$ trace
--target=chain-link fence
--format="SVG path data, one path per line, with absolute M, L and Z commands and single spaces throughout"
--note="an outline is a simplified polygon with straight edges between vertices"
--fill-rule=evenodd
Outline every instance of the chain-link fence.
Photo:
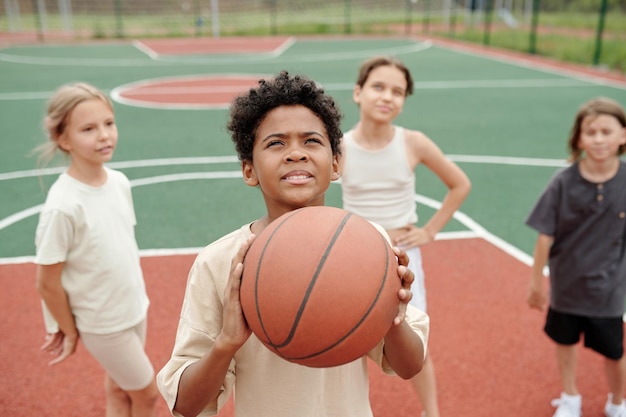
M 377 34 L 436 35 L 526 52 L 547 55 L 562 60 L 626 71 L 626 0 L 328 0 L 31 0 L 4 0 L 4 7 L 0 12 L 0 31 L 10 34 L 36 33 L 40 40 L 62 37 L 77 39 L 89 39 L 164 36 L 168 37 L 187 36 L 279 35 L 318 34 Z
M 326 0 L 151 0 L 112 0 L 95 2 L 91 0 L 4 0 L 6 16 L 1 16 L 4 28 L 0 25 L 0 30 L 16 31 L 29 30 L 40 30 L 44 35 L 56 31 L 62 31 L 80 36 L 97 38 L 120 36 L 176 36 L 191 35 L 226 36 L 236 34 L 272 34 L 297 32 L 302 33 L 323 33 L 352 32 L 356 30 L 377 30 L 375 26 L 403 22 L 407 15 L 407 9 L 413 7 L 414 3 L 403 0 L 387 0 L 383 2 L 371 0 L 330 1 Z M 442 0 L 432 2 L 440 9 Z

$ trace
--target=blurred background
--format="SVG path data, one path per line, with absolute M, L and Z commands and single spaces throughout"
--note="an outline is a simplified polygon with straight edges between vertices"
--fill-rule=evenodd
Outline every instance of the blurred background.
M 48 42 L 62 40 L 81 40 L 158 37 L 206 37 L 284 35 L 382 35 L 439 37 L 543 56 L 623 74 L 626 70 L 626 0 L 319 0 L 23 0 L 5 0 L 0 12 L 0 46 L 20 42 Z

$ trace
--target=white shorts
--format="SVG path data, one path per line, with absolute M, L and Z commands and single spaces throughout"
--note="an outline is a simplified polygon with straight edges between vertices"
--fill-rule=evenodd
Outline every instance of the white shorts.
M 409 262 L 408 267 L 414 274 L 414 281 L 411 287 L 412 297 L 410 304 L 425 312 L 427 311 L 426 293 L 424 281 L 424 274 L 422 264 L 422 259 L 420 247 L 414 247 L 412 248 L 404 249 L 409 257 Z
M 144 349 L 147 327 L 147 322 L 144 320 L 132 328 L 109 334 L 80 333 L 80 337 L 86 348 L 105 370 L 110 378 L 122 389 L 126 391 L 134 391 L 146 388 L 151 382 L 154 377 L 154 369 Z

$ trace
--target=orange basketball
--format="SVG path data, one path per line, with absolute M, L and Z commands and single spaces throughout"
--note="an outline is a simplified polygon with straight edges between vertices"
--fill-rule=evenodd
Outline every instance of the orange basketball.
M 318 206 L 304 208 L 287 213 L 274 221 L 255 239 L 245 258 L 240 297 L 244 315 L 252 331 L 265 346 L 286 360 L 311 367 L 329 367 L 348 363 L 364 355 L 381 341 L 391 326 L 399 305 L 397 293 L 402 284 L 397 274 L 397 259 L 385 238 L 371 223 L 360 217 L 334 207 Z

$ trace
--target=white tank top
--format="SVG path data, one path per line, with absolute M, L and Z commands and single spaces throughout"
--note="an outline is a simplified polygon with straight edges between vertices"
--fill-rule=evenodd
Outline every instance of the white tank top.
M 343 138 L 345 151 L 343 156 L 344 160 L 344 169 L 341 177 L 343 206 L 344 209 L 379 224 L 386 229 L 394 229 L 417 223 L 416 203 L 414 198 L 415 192 L 415 177 L 407 159 L 404 132 L 402 127 L 394 126 L 395 132 L 392 141 L 382 149 L 368 150 L 355 143 L 352 130 L 346 133 Z

